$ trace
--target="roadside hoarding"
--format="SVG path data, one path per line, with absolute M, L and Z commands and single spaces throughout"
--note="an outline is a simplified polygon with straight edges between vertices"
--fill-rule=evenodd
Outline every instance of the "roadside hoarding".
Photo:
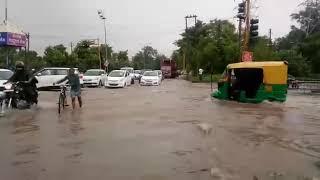
M 27 39 L 25 34 L 20 34 L 8 32 L 0 32 L 0 46 L 6 46 L 21 47 L 25 47 Z

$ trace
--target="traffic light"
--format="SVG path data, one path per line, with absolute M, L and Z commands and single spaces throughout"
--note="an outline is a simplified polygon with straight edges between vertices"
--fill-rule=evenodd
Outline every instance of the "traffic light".
M 237 17 L 240 19 L 245 19 L 245 13 L 246 9 L 245 6 L 246 8 L 246 3 L 244 2 L 240 3 L 238 5 L 238 13 Z
M 250 38 L 256 38 L 259 34 L 258 32 L 259 26 L 258 27 L 259 19 L 251 19 L 250 22 Z

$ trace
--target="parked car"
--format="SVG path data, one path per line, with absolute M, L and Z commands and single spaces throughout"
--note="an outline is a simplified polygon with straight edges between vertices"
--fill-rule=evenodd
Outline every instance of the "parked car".
M 161 70 L 154 70 L 158 73 L 158 77 L 159 76 L 161 80 L 164 80 L 164 78 L 163 74 Z
M 37 85 L 38 89 L 48 88 L 55 89 L 60 88 L 60 85 L 58 84 L 53 84 L 60 80 L 64 78 L 67 75 L 70 68 L 45 68 L 36 73 L 36 77 L 39 83 Z M 80 82 L 81 86 L 83 86 L 83 76 L 80 74 L 78 69 L 74 67 L 76 75 L 77 74 L 79 74 Z
M 129 72 L 131 79 L 131 84 L 134 84 L 135 76 L 134 72 L 134 68 L 130 67 L 125 67 L 121 68 L 121 70 L 125 70 Z
M 136 80 L 139 80 L 142 75 L 141 72 L 141 70 L 134 70 L 134 75 Z
M 97 87 L 105 86 L 104 85 L 107 76 L 105 70 L 99 69 L 88 69 L 84 74 L 83 78 L 84 86 Z
M 143 76 L 144 72 L 149 71 L 154 71 L 151 69 L 142 69 L 141 71 L 141 75 L 138 80 L 139 80 L 139 84 L 141 81 L 141 77 Z
M 143 85 L 149 86 L 153 86 L 155 85 L 157 86 L 161 84 L 161 78 L 159 76 L 157 71 L 148 71 L 144 72 L 143 76 L 142 76 L 140 84 Z
M 4 83 L 8 81 L 7 80 L 13 75 L 13 73 L 11 70 L 5 69 L 0 69 L 0 91 L 2 91 L 6 88 L 4 88 Z
M 130 85 L 131 83 L 132 78 L 130 77 L 130 73 L 128 71 L 124 70 L 114 70 L 110 72 L 107 78 L 105 83 L 105 87 L 111 88 L 112 87 L 121 87 L 123 88 Z

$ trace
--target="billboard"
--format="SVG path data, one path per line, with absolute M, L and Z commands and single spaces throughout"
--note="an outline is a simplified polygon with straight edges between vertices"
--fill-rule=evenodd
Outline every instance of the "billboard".
M 25 47 L 27 39 L 25 34 L 20 34 L 8 32 L 0 32 L 0 46 L 8 46 L 21 47 Z
M 0 46 L 5 46 L 6 45 L 7 35 L 6 33 L 0 32 Z

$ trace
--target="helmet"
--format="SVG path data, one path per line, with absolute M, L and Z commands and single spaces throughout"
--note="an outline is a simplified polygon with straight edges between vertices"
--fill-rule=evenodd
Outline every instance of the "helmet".
M 24 69 L 24 65 L 25 66 L 23 62 L 21 61 L 17 61 L 15 65 L 16 67 L 16 69 Z

